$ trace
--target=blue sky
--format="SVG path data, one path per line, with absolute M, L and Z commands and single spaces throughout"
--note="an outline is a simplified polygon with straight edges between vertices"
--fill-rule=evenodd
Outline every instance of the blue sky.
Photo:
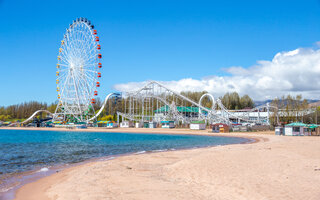
M 131 82 L 139 82 L 147 80 L 172 81 L 188 78 L 199 79 L 210 76 L 231 76 L 227 69 L 233 66 L 240 66 L 245 69 L 255 64 L 260 60 L 271 60 L 279 52 L 288 51 L 303 47 L 318 48 L 315 43 L 320 40 L 320 2 L 315 0 L 297 1 L 278 0 L 254 1 L 164 1 L 49 1 L 30 1 L 0 0 L 0 16 L 1 20 L 0 33 L 0 84 L 0 105 L 8 105 L 31 100 L 42 101 L 50 103 L 56 100 L 55 68 L 59 45 L 65 30 L 72 21 L 79 17 L 85 17 L 91 20 L 98 31 L 102 47 L 103 65 L 100 93 L 102 98 L 115 89 L 114 85 Z

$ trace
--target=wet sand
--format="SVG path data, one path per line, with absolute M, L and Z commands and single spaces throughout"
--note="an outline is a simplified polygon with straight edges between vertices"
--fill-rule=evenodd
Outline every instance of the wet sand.
M 184 134 L 203 134 L 257 138 L 259 142 L 248 144 L 241 144 L 195 149 L 123 156 L 107 161 L 96 161 L 66 169 L 60 172 L 25 185 L 17 191 L 16 196 L 17 200 L 42 199 L 66 199 L 70 200 L 75 199 L 150 199 L 154 200 L 167 199 L 235 199 L 253 200 L 262 199 L 312 199 L 316 200 L 320 199 L 320 137 L 290 137 L 270 135 L 273 132 L 259 133 L 240 133 L 212 134 L 207 131 L 197 131 L 174 129 L 112 129 L 112 131 L 123 132 L 138 132 Z M 87 129 L 83 131 L 97 131 L 93 129 Z M 98 131 L 107 131 L 104 129 L 99 129 Z

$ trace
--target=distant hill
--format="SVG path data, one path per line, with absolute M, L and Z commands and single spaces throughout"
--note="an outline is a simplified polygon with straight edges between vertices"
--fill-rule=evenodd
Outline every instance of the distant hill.
M 273 101 L 271 100 L 266 100 L 262 101 L 254 101 L 255 105 L 255 107 L 256 107 L 267 104 L 267 103 L 271 103 Z
M 310 104 L 307 106 L 312 107 L 316 107 L 320 106 L 320 101 L 318 100 L 315 102 L 308 103 Z
M 320 100 L 316 99 L 307 99 L 307 100 L 309 103 L 309 107 L 311 107 L 320 106 Z M 269 99 L 270 100 L 258 101 L 254 101 L 255 105 L 255 107 L 267 104 L 267 103 L 271 103 L 273 101 Z

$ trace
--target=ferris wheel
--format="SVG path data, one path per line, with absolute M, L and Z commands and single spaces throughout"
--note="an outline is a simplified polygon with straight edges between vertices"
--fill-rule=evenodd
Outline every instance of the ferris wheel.
M 97 88 L 100 87 L 100 83 L 99 79 L 101 76 L 101 72 L 99 71 L 102 67 L 101 60 L 102 56 L 100 52 L 101 46 L 99 43 L 99 38 L 97 35 L 97 31 L 88 19 L 84 18 L 78 18 L 67 28 L 60 46 L 59 51 L 56 75 L 57 77 L 56 81 L 57 87 L 56 89 L 58 94 L 58 104 L 54 116 L 54 121 L 81 122 L 87 121 L 95 112 L 93 105 L 96 103 L 96 97 L 98 94 Z

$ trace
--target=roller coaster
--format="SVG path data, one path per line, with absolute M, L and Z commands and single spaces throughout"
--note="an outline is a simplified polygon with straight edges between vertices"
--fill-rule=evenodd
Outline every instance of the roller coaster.
M 268 104 L 248 110 L 235 112 L 227 109 L 222 103 L 220 99 L 215 99 L 212 94 L 207 93 L 201 96 L 201 97 L 198 103 L 168 88 L 162 84 L 156 81 L 150 81 L 143 87 L 134 92 L 125 93 L 123 98 L 124 104 L 123 112 L 118 112 L 116 113 L 124 119 L 138 122 L 151 121 L 160 123 L 162 121 L 174 121 L 178 124 L 189 124 L 193 121 L 205 121 L 210 124 L 215 123 L 223 123 L 227 124 L 238 123 L 251 123 L 268 125 L 270 124 L 269 119 L 271 112 L 276 114 L 277 122 L 279 121 L 278 108 Z M 201 104 L 204 98 L 208 97 L 212 102 L 211 108 L 206 107 Z M 255 116 L 249 116 L 253 114 Z

